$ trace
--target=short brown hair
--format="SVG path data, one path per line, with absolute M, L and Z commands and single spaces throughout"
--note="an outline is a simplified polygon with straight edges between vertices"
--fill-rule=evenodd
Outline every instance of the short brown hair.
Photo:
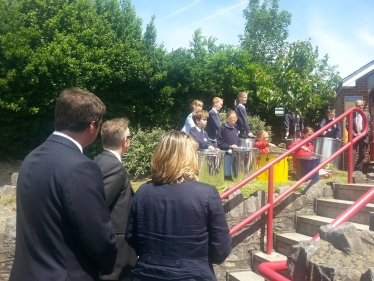
M 198 111 L 192 115 L 192 118 L 195 124 L 197 120 L 200 120 L 205 118 L 206 120 L 209 116 L 209 113 L 207 111 L 203 110 L 200 110 Z
M 106 111 L 106 108 L 104 104 L 97 96 L 90 92 L 77 88 L 64 89 L 57 100 L 55 110 L 55 130 L 59 131 L 68 130 L 76 132 L 80 132 L 88 128 L 92 121 L 96 121 L 96 127 L 102 119 Z
M 198 143 L 186 133 L 177 131 L 172 131 L 167 133 L 162 137 L 157 146 L 151 160 L 151 174 L 152 182 L 156 184 L 177 183 L 187 180 L 197 180 L 198 162 L 198 154 L 197 156 Z
M 302 132 L 304 134 L 308 134 L 309 132 L 313 132 L 314 134 L 314 129 L 311 127 L 308 126 L 304 128 Z
M 130 135 L 130 132 L 128 127 L 129 125 L 129 120 L 126 118 L 116 118 L 114 119 L 108 120 L 102 124 L 101 131 L 101 135 L 103 147 L 107 149 L 118 149 L 121 145 L 121 143 L 124 139 Z

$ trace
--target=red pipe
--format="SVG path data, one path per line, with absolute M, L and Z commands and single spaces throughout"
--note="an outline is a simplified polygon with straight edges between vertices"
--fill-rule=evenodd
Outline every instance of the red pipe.
M 268 205 L 269 203 L 267 226 L 267 248 L 266 252 L 269 256 L 272 252 L 273 240 L 273 210 L 274 204 L 273 206 L 274 182 L 274 166 L 269 167 L 268 180 Z
M 290 281 L 289 279 L 283 276 L 276 272 L 277 271 L 283 271 L 287 270 L 287 261 L 276 261 L 274 262 L 267 262 L 261 263 L 258 267 L 258 271 L 261 276 L 266 278 L 267 280 L 274 281 Z

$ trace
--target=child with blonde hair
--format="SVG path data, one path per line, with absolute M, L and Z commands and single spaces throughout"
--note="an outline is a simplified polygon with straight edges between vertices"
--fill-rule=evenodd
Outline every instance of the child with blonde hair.
M 270 152 L 269 146 L 270 147 L 275 147 L 277 146 L 273 144 L 268 142 L 269 134 L 264 130 L 259 130 L 257 134 L 257 138 L 255 144 L 254 143 L 254 148 L 257 148 L 259 152 L 259 153 L 263 153 L 265 154 Z
M 185 123 L 181 131 L 187 133 L 189 133 L 190 128 L 195 127 L 195 124 L 192 118 L 192 115 L 203 108 L 203 102 L 199 100 L 194 100 L 192 103 L 193 112 L 188 115 L 186 119 Z

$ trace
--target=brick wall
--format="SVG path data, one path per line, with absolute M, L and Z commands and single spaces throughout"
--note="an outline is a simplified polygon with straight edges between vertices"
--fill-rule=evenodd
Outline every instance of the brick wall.
M 342 89 L 340 93 L 333 106 L 336 110 L 337 115 L 343 114 L 345 110 L 345 96 L 352 96 L 363 97 L 364 103 L 365 104 L 364 111 L 368 112 L 369 110 L 368 104 L 369 104 L 368 82 L 367 79 L 368 75 L 366 75 L 356 80 L 356 87 Z M 348 152 L 344 152 L 342 158 L 342 164 L 341 168 L 346 171 L 348 167 Z M 345 120 L 341 122 L 342 132 L 342 138 L 343 140 L 347 138 L 347 133 L 345 129 L 346 122 Z M 367 150 L 365 161 L 369 161 L 369 154 Z

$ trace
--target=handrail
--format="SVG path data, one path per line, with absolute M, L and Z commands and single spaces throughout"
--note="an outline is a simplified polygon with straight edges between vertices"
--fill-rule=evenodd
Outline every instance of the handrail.
M 357 108 L 352 108 L 316 132 L 311 136 L 307 138 L 291 149 L 278 157 L 245 179 L 235 185 L 221 195 L 221 199 L 225 199 L 231 194 L 255 178 L 262 173 L 269 169 L 268 192 L 268 203 L 249 216 L 231 229 L 230 230 L 230 235 L 234 234 L 246 225 L 251 222 L 259 216 L 268 211 L 267 236 L 267 248 L 266 253 L 271 255 L 272 249 L 272 239 L 273 231 L 272 227 L 273 223 L 273 207 L 287 196 L 300 185 L 310 178 L 311 176 L 346 150 L 348 150 L 348 182 L 352 184 L 353 168 L 352 156 L 353 154 L 353 145 L 356 143 L 366 135 L 368 130 L 368 121 L 366 116 L 363 111 Z M 348 142 L 336 152 L 304 176 L 301 179 L 275 199 L 273 201 L 273 191 L 274 165 L 281 161 L 286 157 L 292 154 L 302 146 L 321 134 L 326 130 L 342 120 L 348 115 L 348 131 L 352 132 L 353 128 L 353 114 L 354 110 L 362 116 L 364 124 L 364 128 L 360 136 L 353 138 L 350 132 L 348 136 Z M 284 276 L 281 276 L 273 270 L 281 265 L 282 270 L 283 263 L 280 263 L 275 266 L 271 266 L 268 268 L 264 265 L 265 271 L 270 271 L 278 276 L 277 279 L 273 279 L 271 276 L 266 276 L 270 281 L 275 280 L 287 280 L 289 279 L 279 279 Z

